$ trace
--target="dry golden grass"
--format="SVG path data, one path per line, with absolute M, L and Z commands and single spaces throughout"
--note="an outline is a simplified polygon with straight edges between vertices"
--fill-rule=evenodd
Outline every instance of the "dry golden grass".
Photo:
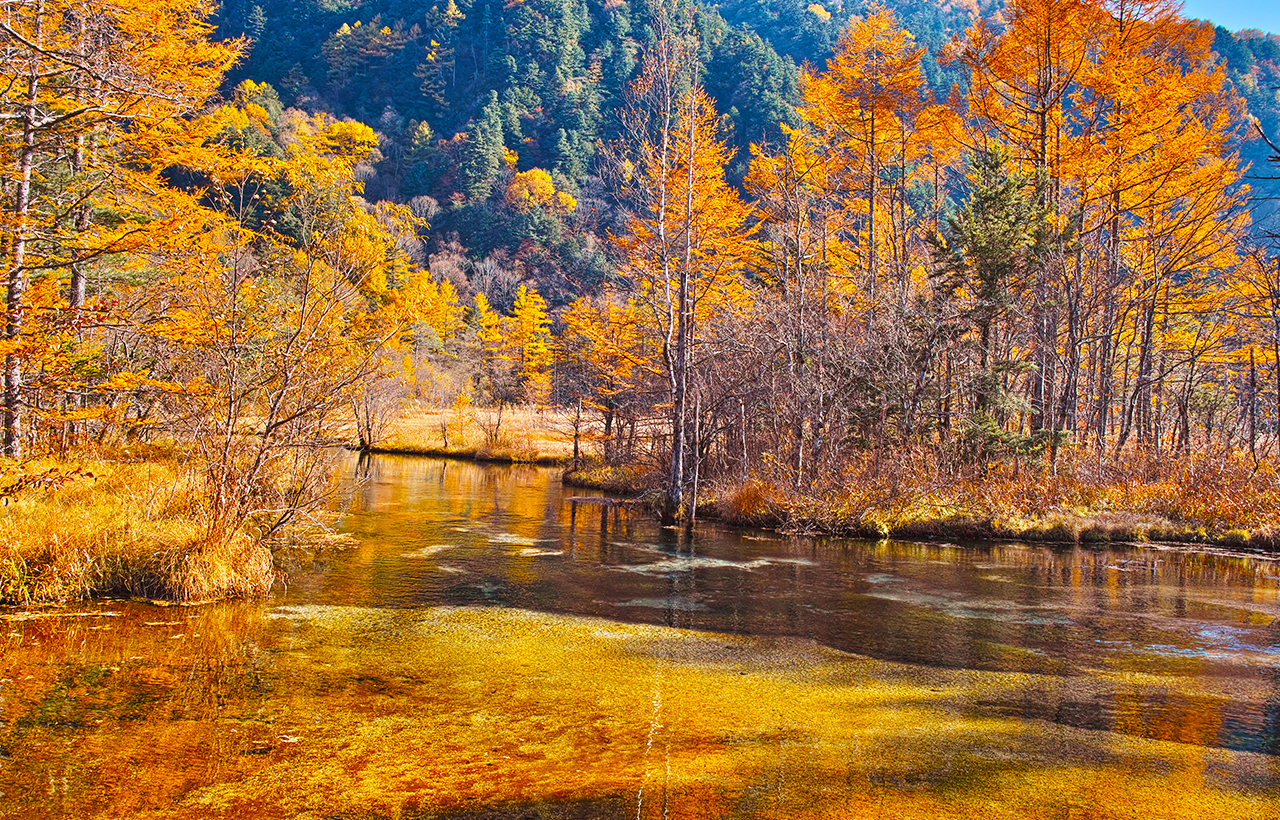
M 757 526 L 769 526 L 781 523 L 779 515 L 786 506 L 786 496 L 775 486 L 763 482 L 751 480 L 732 487 L 718 499 L 714 509 L 717 514 L 725 520 L 750 524 Z
M 573 456 L 573 415 L 565 411 L 533 408 L 529 406 L 505 407 L 499 420 L 499 410 L 465 405 L 449 408 L 439 408 L 421 403 L 415 403 L 405 407 L 376 449 L 382 452 L 460 457 L 499 461 L 553 463 L 568 462 Z
M 122 594 L 187 602 L 267 592 L 275 579 L 271 554 L 267 549 L 236 533 L 211 542 L 202 518 L 201 485 L 170 456 L 150 451 L 146 460 L 133 460 L 138 454 L 119 454 L 131 460 L 112 460 L 99 455 L 67 463 L 44 458 L 18 465 L 0 460 L 0 485 L 9 486 L 24 475 L 61 475 L 66 478 L 19 491 L 0 508 L 0 603 L 58 602 L 98 595 Z
M 585 463 L 574 469 L 567 471 L 563 477 L 563 482 L 569 486 L 591 489 L 626 495 L 635 495 L 656 492 L 652 489 L 657 487 L 662 478 L 641 465 L 604 465 L 593 459 L 588 459 Z
M 1280 546 L 1280 474 L 1273 463 L 1258 464 L 1233 452 L 1178 458 L 1135 450 L 1101 458 L 1089 451 L 1063 450 L 1054 468 L 1000 463 L 958 467 L 928 449 L 901 450 L 878 461 L 870 454 L 850 462 L 842 473 L 799 486 L 786 477 L 754 477 L 750 482 L 715 488 L 716 510 L 727 521 L 756 524 L 778 521 L 783 527 L 873 537 L 1017 538 L 1040 541 L 1187 541 L 1270 549 Z

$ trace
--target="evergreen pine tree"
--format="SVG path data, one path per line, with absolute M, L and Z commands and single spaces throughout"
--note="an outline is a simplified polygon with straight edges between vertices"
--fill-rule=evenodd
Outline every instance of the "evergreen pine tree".
M 460 188 L 472 200 L 482 200 L 488 197 L 493 180 L 501 169 L 504 149 L 501 108 L 496 91 L 490 91 L 488 101 L 482 110 L 479 118 L 472 127 L 459 169 Z
M 1037 202 L 1030 175 L 1011 172 L 1005 152 L 997 146 L 973 156 L 969 164 L 970 191 L 967 201 L 948 219 L 946 236 L 939 238 L 944 273 L 940 284 L 944 291 L 968 297 L 962 313 L 974 332 L 980 366 L 973 387 L 974 411 L 968 420 L 969 437 L 980 458 L 1005 453 L 1026 453 L 1036 445 L 1029 437 L 1006 432 L 1001 421 L 1012 410 L 1010 394 L 1002 388 L 1006 376 L 1025 368 L 1024 363 L 997 359 L 993 354 L 996 347 L 997 324 L 1011 306 L 1015 290 L 1036 262 L 1034 253 L 1044 214 Z

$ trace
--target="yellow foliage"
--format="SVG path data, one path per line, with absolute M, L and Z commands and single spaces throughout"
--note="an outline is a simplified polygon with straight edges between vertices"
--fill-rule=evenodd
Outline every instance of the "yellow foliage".
M 502 336 L 501 331 L 502 317 L 490 305 L 486 296 L 483 292 L 478 292 L 475 297 L 473 306 L 471 310 L 471 321 L 477 330 L 477 337 L 481 346 L 482 353 L 486 360 L 492 361 L 500 354 L 502 347 Z
M 504 198 L 507 204 L 521 213 L 526 213 L 535 207 L 554 212 L 568 213 L 576 208 L 576 200 L 566 193 L 557 191 L 549 173 L 539 167 L 528 171 L 517 173 L 507 187 Z
M 636 282 L 661 335 L 668 335 L 672 312 L 669 302 L 680 280 L 689 284 L 688 297 L 700 315 L 712 315 L 733 307 L 743 295 L 741 275 L 752 264 L 760 249 L 753 238 L 756 228 L 749 223 L 753 211 L 723 179 L 729 152 L 719 137 L 719 121 L 712 101 L 700 87 L 688 91 L 678 103 L 678 121 L 672 132 L 670 149 L 664 152 L 647 142 L 639 150 L 643 171 L 632 189 L 643 205 L 629 215 L 626 234 L 615 239 L 626 254 L 623 271 Z
M 522 285 L 518 290 L 513 307 L 513 315 L 502 322 L 504 358 L 510 361 L 528 401 L 540 405 L 548 404 L 550 393 L 550 371 L 553 360 L 550 320 L 544 300 L 536 290 Z

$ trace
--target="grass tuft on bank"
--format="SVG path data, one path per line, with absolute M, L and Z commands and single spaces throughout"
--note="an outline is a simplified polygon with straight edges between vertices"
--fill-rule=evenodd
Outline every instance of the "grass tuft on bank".
M 0 604 L 58 603 L 96 596 L 125 596 L 188 602 L 265 594 L 275 581 L 271 551 L 240 532 L 210 539 L 204 520 L 202 487 L 170 454 L 157 449 L 97 455 L 68 463 L 46 458 L 17 464 L 0 460 Z

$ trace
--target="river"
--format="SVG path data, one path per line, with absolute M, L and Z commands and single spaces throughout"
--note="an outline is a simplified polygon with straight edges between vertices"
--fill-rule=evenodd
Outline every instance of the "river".
M 346 545 L 292 551 L 283 563 L 287 577 L 269 600 L 183 607 L 105 600 L 61 609 L 0 610 L 0 817 L 589 818 L 1138 817 L 1280 817 L 1280 563 L 1263 557 L 1153 548 L 879 542 L 788 536 L 702 524 L 691 536 L 560 485 L 557 470 L 380 456 L 352 468 Z

